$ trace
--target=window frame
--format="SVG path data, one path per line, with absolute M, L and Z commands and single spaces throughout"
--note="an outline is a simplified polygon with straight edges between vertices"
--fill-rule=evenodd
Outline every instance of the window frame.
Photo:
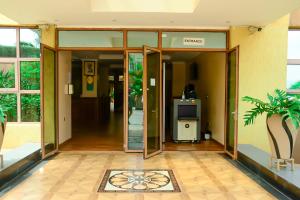
M 17 96 L 17 121 L 15 122 L 8 122 L 8 124 L 40 124 L 40 119 L 36 122 L 23 122 L 21 119 L 21 95 L 24 94 L 37 94 L 41 95 L 41 88 L 38 90 L 22 90 L 21 87 L 20 83 L 21 77 L 21 62 L 25 61 L 30 62 L 36 62 L 36 61 L 41 63 L 41 59 L 39 58 L 21 57 L 20 38 L 20 30 L 23 29 L 39 29 L 36 27 L 9 27 L 1 26 L 0 29 L 15 29 L 16 31 L 16 57 L 0 57 L 0 62 L 13 63 L 15 63 L 15 88 L 0 88 L 0 93 L 3 94 L 16 94 Z M 42 77 L 40 75 L 40 86 L 42 81 Z M 41 36 L 39 39 L 40 39 L 41 42 Z

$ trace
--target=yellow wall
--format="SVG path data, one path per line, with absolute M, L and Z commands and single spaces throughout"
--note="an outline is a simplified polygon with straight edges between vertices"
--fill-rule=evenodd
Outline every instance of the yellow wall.
M 61 51 L 59 52 L 58 61 L 58 66 L 59 64 L 58 71 L 59 69 L 58 76 L 58 85 L 59 111 L 58 109 L 59 115 L 59 144 L 60 144 L 66 141 L 71 138 L 72 134 L 71 133 L 71 95 L 66 94 L 65 91 L 66 84 L 71 83 L 71 79 L 70 74 L 71 76 L 72 58 L 72 52 L 70 51 Z
M 202 127 L 202 131 L 205 131 L 206 122 L 209 121 L 209 130 L 212 131 L 212 138 L 224 145 L 224 123 L 225 101 L 225 73 L 226 53 L 203 53 L 198 56 L 193 62 L 197 62 L 198 66 L 198 73 L 199 73 L 197 81 L 190 81 L 188 82 L 195 84 L 198 96 L 201 100 L 202 111 L 201 114 L 202 118 L 201 123 Z
M 185 62 L 173 62 L 172 77 L 172 97 L 181 97 L 185 86 L 186 84 L 186 66 Z
M 269 151 L 269 145 L 267 137 L 267 132 L 265 122 L 265 116 L 260 117 L 256 120 L 254 125 L 250 126 L 244 127 L 243 122 L 243 116 L 246 110 L 249 110 L 252 106 L 247 103 L 241 101 L 241 98 L 246 95 L 264 99 L 266 99 L 267 92 L 272 92 L 276 88 L 285 89 L 286 79 L 287 48 L 289 16 L 285 16 L 264 27 L 262 31 L 250 34 L 247 28 L 237 27 L 230 27 L 230 46 L 233 47 L 240 45 L 239 80 L 239 127 L 238 125 L 239 131 L 239 144 L 251 144 L 266 151 Z
M 13 148 L 21 146 L 24 144 L 29 143 L 40 143 L 41 141 L 41 130 L 40 123 L 7 123 L 3 144 L 2 148 L 6 149 L 7 148 Z
M 56 26 L 54 25 L 49 25 L 49 28 L 43 28 L 41 31 L 41 43 L 42 43 L 54 48 L 55 46 L 55 32 Z

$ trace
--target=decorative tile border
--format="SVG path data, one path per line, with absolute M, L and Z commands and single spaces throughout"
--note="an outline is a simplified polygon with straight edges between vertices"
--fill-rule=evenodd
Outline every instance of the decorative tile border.
M 174 175 L 173 171 L 169 169 L 107 169 L 99 187 L 98 192 L 122 192 L 120 193 L 129 192 L 151 193 L 156 192 L 168 192 L 166 193 L 175 192 L 181 192 L 180 188 Z

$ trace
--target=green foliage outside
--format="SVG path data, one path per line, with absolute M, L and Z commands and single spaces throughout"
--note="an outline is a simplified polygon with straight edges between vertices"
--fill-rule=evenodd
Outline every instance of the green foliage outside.
M 6 46 L 0 45 L 0 57 L 16 57 L 16 46 Z
M 281 115 L 283 119 L 290 119 L 293 124 L 295 128 L 299 128 L 300 124 L 300 99 L 289 95 L 284 91 L 282 90 L 276 89 L 273 96 L 267 93 L 268 101 L 269 102 L 265 102 L 259 99 L 247 96 L 243 97 L 242 100 L 251 104 L 255 106 L 250 110 L 245 113 L 244 118 L 245 127 L 246 126 L 254 123 L 254 121 L 258 116 L 264 114 L 262 113 L 267 113 L 267 117 L 269 117 L 275 114 L 277 114 Z
M 21 76 L 20 85 L 22 90 L 39 90 L 40 88 L 40 62 L 36 61 L 35 62 L 31 61 L 27 61 L 29 62 L 21 62 L 21 68 L 20 66 Z
M 3 109 L 4 112 L 7 116 L 7 121 L 12 122 L 16 122 L 17 120 L 17 95 L 15 94 L 0 94 L 0 105 Z
M 26 90 L 40 90 L 40 62 L 21 62 L 21 72 L 20 83 L 21 89 Z M 21 121 L 28 122 L 36 122 L 40 121 L 40 94 L 21 94 Z M 5 112 L 8 118 L 8 121 L 13 122 L 17 121 L 17 98 L 16 94 L 5 94 L 1 93 L 0 96 L 0 105 L 6 110 Z M 15 88 L 14 77 L 14 71 L 9 70 L 6 72 L 0 69 L 0 88 Z
M 129 115 L 132 111 L 132 107 L 134 107 L 137 109 L 141 109 L 143 108 L 142 101 L 143 89 L 142 91 L 143 83 L 143 68 L 142 63 L 139 59 L 138 61 L 134 56 L 129 56 L 129 102 Z
M 22 94 L 21 97 L 21 121 L 24 122 L 36 122 L 40 121 L 40 95 L 38 94 Z
M 6 71 L 2 70 L 0 70 L 0 88 L 14 88 L 15 86 L 15 70 L 14 65 L 10 65 L 12 66 Z M 2 68 L 0 63 L 0 69 Z

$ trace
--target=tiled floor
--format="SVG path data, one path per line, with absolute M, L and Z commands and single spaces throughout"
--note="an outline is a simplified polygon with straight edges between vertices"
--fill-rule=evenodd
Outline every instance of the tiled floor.
M 132 154 L 120 152 L 74 152 L 62 153 L 55 157 L 44 165 L 40 165 L 34 173 L 3 196 L 1 199 L 8 200 L 49 200 L 47 199 L 68 200 L 74 199 L 81 200 L 169 200 L 177 200 L 182 199 L 187 200 L 216 199 L 220 200 L 227 199 L 233 200 L 237 199 L 258 200 L 276 199 L 255 182 L 217 153 L 209 152 L 199 152 L 195 151 L 181 152 L 166 152 L 144 161 L 141 154 Z M 100 184 L 106 169 L 123 169 L 172 169 L 180 187 L 181 193 L 98 193 L 97 190 Z

